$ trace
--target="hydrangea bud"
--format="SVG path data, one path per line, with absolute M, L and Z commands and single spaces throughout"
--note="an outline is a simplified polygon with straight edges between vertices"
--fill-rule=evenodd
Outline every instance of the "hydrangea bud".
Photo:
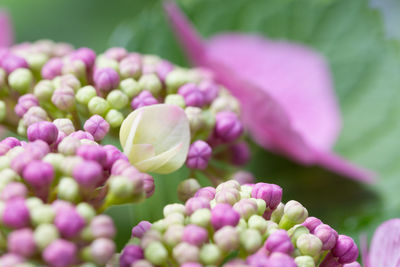
M 133 56 L 129 56 L 121 60 L 119 66 L 120 74 L 122 78 L 131 78 L 129 77 L 137 78 L 140 76 L 141 72 L 141 59 L 139 55 L 137 57 Z
M 308 216 L 308 212 L 299 202 L 292 200 L 285 204 L 284 211 L 284 213 L 281 220 L 279 224 L 280 227 L 284 229 L 288 229 L 295 225 L 295 224 L 299 224 L 303 223 Z
M 298 248 L 302 255 L 307 255 L 312 257 L 315 256 L 321 252 L 322 248 L 322 244 L 321 240 L 317 237 L 311 234 L 303 234 L 298 237 L 296 243 L 296 247 Z
M 99 215 L 95 217 L 91 220 L 90 226 L 91 232 L 94 238 L 106 238 L 111 239 L 115 237 L 116 231 L 114 224 L 112 220 L 109 216 L 103 215 Z
M 304 234 L 308 234 L 310 233 L 308 229 L 304 226 L 298 224 L 294 226 L 288 230 L 288 233 L 291 239 L 293 244 L 296 244 L 297 240 L 300 236 Z
M 54 78 L 61 75 L 62 70 L 63 66 L 63 62 L 62 59 L 58 58 L 52 58 L 44 65 L 41 71 L 41 74 L 44 79 L 52 80 Z
M 6 201 L 17 198 L 26 198 L 28 191 L 25 185 L 21 183 L 17 182 L 10 182 L 1 190 L 0 199 Z
M 105 120 L 109 123 L 112 128 L 116 128 L 120 126 L 123 122 L 124 118 L 124 115 L 120 112 L 114 109 L 112 109 L 108 111 L 106 115 Z
M 105 99 L 98 96 L 93 96 L 88 103 L 88 108 L 91 114 L 97 114 L 101 116 L 104 116 L 110 108 L 109 104 Z
M 240 198 L 240 194 L 238 190 L 233 188 L 229 188 L 224 190 L 218 191 L 217 189 L 217 192 L 215 196 L 215 199 L 217 203 L 226 203 L 232 205 L 238 201 L 239 201 Z
M 116 250 L 114 242 L 112 240 L 104 238 L 99 238 L 92 242 L 90 246 L 90 250 L 91 256 L 94 262 L 100 265 L 103 265 L 107 263 L 111 258 Z
M 158 96 L 161 92 L 162 88 L 162 84 L 159 78 L 154 74 L 144 74 L 146 75 L 142 75 L 138 81 L 139 89 L 142 91 L 146 91 L 150 92 L 153 96 Z
M 243 127 L 239 119 L 235 113 L 226 111 L 228 112 L 220 112 L 216 115 L 215 136 L 224 142 L 230 142 L 235 140 L 242 135 L 243 131 Z
M 242 166 L 246 164 L 250 159 L 250 155 L 251 153 L 247 143 L 243 142 L 238 142 L 240 143 L 233 144 L 229 149 L 232 154 L 232 163 L 237 166 Z
M 11 253 L 5 253 L 7 254 L 3 254 L 0 258 L 0 266 L 7 267 L 13 267 L 18 266 L 18 265 L 23 263 L 24 262 L 24 258 L 18 255 Z
M 272 266 L 298 267 L 295 262 L 294 259 L 286 254 L 275 252 L 276 253 L 272 253 L 269 258 L 269 264 Z
M 240 233 L 240 242 L 243 248 L 249 253 L 253 253 L 257 250 L 262 246 L 262 239 L 260 234 L 257 230 L 251 229 L 246 229 Z
M 271 253 L 275 252 L 279 252 L 287 254 L 291 254 L 292 253 L 294 249 L 293 245 L 289 236 L 285 230 L 278 230 L 274 232 L 268 237 L 268 238 L 265 244 L 265 248 Z
M 201 108 L 195 107 L 188 107 L 186 108 L 185 109 L 185 113 L 189 121 L 190 125 L 191 132 L 194 133 L 204 129 L 205 123 Z
M 245 171 L 238 171 L 233 174 L 232 179 L 238 182 L 239 182 L 239 184 L 243 185 L 247 184 L 251 184 L 255 182 L 255 178 L 252 173 Z
M 217 230 L 223 227 L 228 225 L 232 226 L 236 226 L 238 223 L 240 218 L 240 214 L 233 209 L 230 205 L 226 204 L 218 204 L 212 209 L 211 214 L 211 223 L 215 230 Z
M 168 254 L 168 252 L 164 246 L 159 242 L 153 242 L 147 246 L 145 250 L 145 254 L 146 258 L 147 259 L 152 263 L 156 265 L 161 265 L 166 261 Z
M 352 238 L 348 236 L 344 235 L 339 235 L 336 243 L 334 248 L 331 251 L 333 256 L 337 257 L 338 258 L 338 262 L 342 264 L 354 262 L 358 257 L 358 250 L 357 246 Z
M 196 246 L 188 244 L 189 243 L 181 243 L 174 247 L 174 248 L 172 253 L 175 260 L 180 264 L 182 264 L 186 262 L 197 262 L 199 258 L 199 250 Z
M 57 194 L 60 199 L 69 201 L 74 202 L 78 200 L 80 196 L 79 193 L 79 184 L 72 178 L 66 177 L 64 177 L 60 179 L 58 186 L 58 194 Z
M 212 151 L 211 147 L 205 142 L 201 140 L 197 140 L 190 146 L 187 158 L 186 164 L 189 168 L 194 169 L 200 169 L 202 170 L 206 168 L 211 157 Z
M 262 217 L 258 215 L 252 215 L 248 220 L 248 227 L 254 229 L 258 230 L 261 234 L 264 234 L 266 231 L 268 227 L 268 222 Z
M 36 160 L 31 162 L 24 168 L 23 173 L 24 180 L 34 188 L 39 191 L 45 190 L 46 193 L 53 180 L 54 176 L 54 170 L 52 165 L 48 163 L 41 161 L 36 161 Z
M 67 208 L 62 210 L 63 211 L 57 213 L 55 218 L 54 223 L 58 229 L 62 237 L 71 238 L 79 234 L 79 233 L 83 228 L 85 224 L 85 222 L 83 218 L 77 213 L 75 209 L 71 208 Z
M 47 121 L 41 121 L 32 124 L 28 127 L 27 132 L 28 139 L 29 141 L 42 140 L 46 142 L 46 143 L 50 145 L 56 142 L 58 135 L 58 130 L 56 126 L 52 123 Z
M 41 224 L 35 229 L 34 233 L 34 237 L 35 243 L 39 250 L 43 250 L 54 241 L 58 239 L 59 237 L 59 233 L 57 228 L 52 224 Z
M 108 67 L 106 68 L 102 68 L 95 71 L 94 76 L 94 82 L 96 86 L 97 89 L 103 92 L 108 92 L 118 87 L 119 83 L 119 76 L 117 72 L 113 69 Z
M 295 258 L 295 263 L 296 263 L 298 267 L 315 267 L 315 263 L 313 258 L 310 256 L 299 256 Z
M 185 202 L 186 214 L 190 215 L 195 211 L 199 209 L 206 208 L 210 208 L 210 204 L 208 199 L 201 197 L 193 197 L 189 199 Z M 218 213 L 218 210 L 217 211 Z
M 102 116 L 96 115 L 94 115 L 91 117 L 85 122 L 84 127 L 85 131 L 89 132 L 94 138 L 94 140 L 99 141 L 103 139 L 106 135 L 108 133 L 109 129 L 110 126 L 108 122 L 104 120 Z
M 180 200 L 184 202 L 195 195 L 195 194 L 200 188 L 201 187 L 197 180 L 193 178 L 189 178 L 179 183 L 177 191 L 178 193 L 178 197 Z
M 47 114 L 45 110 L 40 107 L 36 106 L 35 106 L 33 107 L 32 107 L 24 114 L 23 119 L 23 123 L 25 127 L 29 127 L 32 124 L 40 121 L 44 121 L 47 120 Z
M 141 108 L 141 107 L 153 105 L 157 104 L 158 102 L 149 91 L 142 91 L 139 95 L 134 98 L 133 99 L 131 103 L 131 107 L 133 110 Z
M 132 228 L 132 237 L 142 238 L 145 232 L 147 232 L 151 227 L 151 223 L 147 221 L 140 221 L 136 226 Z
M 112 90 L 107 96 L 107 100 L 110 105 L 111 108 L 118 109 L 122 109 L 128 105 L 129 99 L 127 95 L 123 92 L 120 90 Z
M 144 253 L 140 246 L 134 245 L 127 245 L 123 250 L 120 257 L 119 264 L 120 267 L 131 267 L 135 262 L 144 258 Z
M 328 225 L 324 224 L 320 224 L 314 229 L 313 234 L 321 240 L 323 244 L 322 249 L 325 250 L 331 250 L 335 245 L 338 238 L 338 233 Z
M 206 244 L 201 248 L 199 257 L 200 257 L 201 262 L 208 265 L 209 264 L 217 264 L 221 261 L 222 255 L 222 253 L 218 246 L 214 244 Z
M 61 110 L 69 110 L 73 108 L 74 104 L 75 96 L 74 91 L 71 87 L 65 86 L 61 86 L 63 87 L 58 87 L 53 93 L 51 100 L 54 105 Z
M 256 214 L 258 209 L 257 204 L 257 202 L 253 199 L 242 199 L 235 203 L 233 207 L 240 215 L 240 216 L 246 220 L 250 218 L 251 216 Z
M 87 69 L 88 69 L 92 68 L 94 64 L 96 59 L 96 55 L 94 51 L 88 48 L 84 47 L 78 49 L 71 54 L 71 59 L 74 60 L 81 60 L 85 64 Z
M 136 97 L 141 91 L 139 86 L 138 82 L 131 78 L 127 78 L 129 79 L 122 80 L 120 83 L 120 87 L 122 92 L 123 92 L 130 98 Z
M 24 199 L 16 198 L 18 199 L 12 199 L 6 202 L 5 205 L 4 209 L 2 213 L 2 221 L 6 226 L 17 229 L 22 228 L 29 226 L 30 218 L 29 211 L 25 203 Z
M 27 70 L 29 66 L 28 65 L 25 59 L 21 57 L 11 53 L 9 53 L 2 59 L 1 64 L 2 68 L 6 71 L 7 74 L 9 74 L 16 70 L 22 68 L 26 68 Z
M 183 233 L 182 240 L 183 241 L 196 246 L 200 246 L 205 243 L 208 239 L 208 235 L 207 231 L 203 228 L 196 225 L 187 225 L 184 229 Z
M 92 86 L 88 85 L 83 87 L 78 90 L 75 96 L 77 102 L 84 105 L 88 105 L 88 104 L 91 99 L 97 95 L 96 93 L 96 89 Z
M 51 98 L 55 89 L 54 86 L 51 81 L 47 80 L 41 80 L 35 85 L 34 90 L 34 94 L 39 100 L 44 101 L 49 101 Z
M 18 98 L 18 103 L 15 107 L 14 110 L 16 114 L 20 117 L 24 117 L 23 116 L 31 107 L 38 106 L 39 104 L 39 102 L 36 96 L 32 94 L 26 94 Z
M 34 79 L 33 75 L 29 69 L 21 68 L 15 70 L 9 75 L 8 79 L 8 83 L 11 88 L 17 91 L 22 94 L 28 92 L 31 88 L 33 84 Z
M 216 193 L 216 189 L 213 187 L 204 187 L 202 188 L 201 188 L 196 192 L 195 197 L 202 197 L 207 199 L 210 200 L 214 199 Z
M 226 252 L 234 251 L 234 250 L 238 249 L 239 245 L 239 234 L 238 230 L 234 227 L 230 226 L 225 226 L 215 232 L 213 238 L 217 246 L 222 250 Z
M 57 267 L 67 267 L 74 264 L 76 260 L 77 252 L 76 245 L 69 241 L 67 241 L 62 239 L 58 239 L 54 241 L 48 246 L 47 246 L 43 252 L 43 258 L 49 265 Z
M 207 227 L 210 225 L 211 219 L 211 213 L 209 209 L 203 208 L 202 209 L 198 209 L 192 213 L 192 214 L 190 217 L 190 223 L 193 224 L 203 227 Z
M 205 101 L 204 96 L 202 92 L 195 84 L 191 83 L 187 83 L 179 88 L 178 93 L 179 94 L 183 96 L 185 101 L 186 106 L 201 107 L 205 104 Z

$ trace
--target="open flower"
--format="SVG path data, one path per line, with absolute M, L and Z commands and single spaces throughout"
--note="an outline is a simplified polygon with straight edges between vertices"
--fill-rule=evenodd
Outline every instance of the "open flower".
M 12 45 L 13 41 L 13 32 L 11 22 L 9 17 L 7 13 L 3 11 L 0 10 L 0 48 L 5 47 Z
M 373 236 L 369 252 L 368 253 L 365 239 L 362 245 L 363 259 L 363 263 L 365 267 L 396 267 L 400 265 L 400 219 L 392 219 L 385 222 L 378 227 Z
M 125 154 L 136 168 L 143 172 L 168 173 L 175 171 L 183 165 L 186 159 L 188 152 L 190 140 L 190 135 L 189 122 L 185 114 L 184 110 L 174 105 L 164 104 L 155 104 L 157 105 L 145 106 L 135 110 L 125 119 L 120 128 L 120 141 Z
M 310 49 L 300 45 L 279 41 L 272 41 L 256 35 L 232 34 L 217 35 L 206 43 L 202 41 L 180 10 L 173 2 L 168 2 L 165 7 L 172 25 L 188 56 L 195 65 L 210 69 L 218 82 L 224 85 L 240 100 L 242 107 L 242 118 L 250 133 L 257 143 L 263 147 L 284 155 L 304 165 L 319 165 L 345 176 L 365 182 L 372 182 L 375 175 L 368 171 L 353 165 L 332 152 L 332 146 L 336 140 L 341 126 L 339 108 L 335 98 L 329 69 L 323 58 Z

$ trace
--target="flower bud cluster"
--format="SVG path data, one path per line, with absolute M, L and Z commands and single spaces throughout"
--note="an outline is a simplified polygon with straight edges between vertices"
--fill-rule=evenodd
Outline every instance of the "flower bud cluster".
M 307 210 L 299 202 L 292 200 L 282 204 L 282 190 L 278 185 L 262 183 L 240 185 L 238 181 L 230 180 L 221 184 L 215 188 L 211 187 L 200 188 L 193 197 L 188 199 L 185 204 L 169 204 L 164 209 L 164 218 L 151 224 L 147 221 L 143 221 L 133 228 L 131 241 L 123 250 L 120 256 L 119 261 L 121 267 L 154 266 L 253 266 L 258 267 L 271 266 L 300 267 L 357 266 L 358 248 L 350 237 L 338 234 L 335 230 L 314 217 L 309 217 Z
M 101 213 L 110 206 L 141 201 L 154 193 L 154 181 L 150 175 L 140 172 L 129 163 L 125 155 L 112 145 L 101 146 L 94 141 L 94 137 L 87 131 L 74 131 L 71 125 L 61 120 L 54 123 L 42 121 L 31 124 L 27 130 L 28 143 L 9 136 L 0 142 L 0 266 L 39 266 L 34 264 L 59 267 L 76 266 L 85 263 L 91 263 L 95 266 L 104 266 L 115 253 L 115 244 L 113 240 L 116 231 L 112 219 Z
M 243 126 L 239 118 L 240 112 L 238 101 L 225 89 L 214 81 L 210 73 L 202 69 L 187 69 L 176 66 L 171 63 L 156 56 L 128 52 L 124 48 L 114 47 L 98 55 L 92 50 L 88 48 L 73 49 L 66 44 L 56 44 L 49 41 L 40 41 L 36 43 L 17 45 L 4 50 L 0 55 L 0 92 L 2 87 L 11 100 L 6 103 L 0 102 L 0 119 L 4 118 L 7 109 L 15 112 L 17 118 L 8 118 L 7 125 L 13 125 L 12 129 L 21 135 L 25 135 L 28 127 L 37 121 L 53 121 L 61 119 L 70 119 L 76 130 L 84 130 L 92 134 L 96 141 L 101 141 L 107 134 L 116 135 L 123 121 L 132 111 L 142 107 L 162 103 L 172 104 L 183 108 L 189 120 L 191 135 L 191 144 L 186 162 L 187 167 L 193 170 L 205 170 L 217 177 L 226 177 L 231 173 L 226 173 L 227 168 L 211 166 L 209 160 L 227 162 L 231 165 L 243 165 L 249 160 L 249 150 L 246 143 L 242 140 Z

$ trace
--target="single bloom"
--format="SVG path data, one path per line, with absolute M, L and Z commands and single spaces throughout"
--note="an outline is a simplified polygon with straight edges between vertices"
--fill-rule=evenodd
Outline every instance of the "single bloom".
M 205 43 L 191 26 L 187 19 L 173 2 L 166 2 L 165 8 L 172 25 L 190 60 L 197 66 L 206 68 L 212 71 L 217 81 L 227 87 L 240 101 L 242 108 L 242 118 L 251 135 L 258 144 L 267 149 L 284 155 L 301 164 L 308 165 L 320 165 L 339 174 L 364 182 L 373 182 L 375 174 L 369 171 L 354 165 L 334 153 L 332 147 L 338 136 L 341 126 L 340 110 L 334 93 L 332 80 L 329 68 L 323 57 L 311 49 L 301 45 L 282 41 L 272 41 L 256 35 L 236 34 L 223 34 L 215 36 Z

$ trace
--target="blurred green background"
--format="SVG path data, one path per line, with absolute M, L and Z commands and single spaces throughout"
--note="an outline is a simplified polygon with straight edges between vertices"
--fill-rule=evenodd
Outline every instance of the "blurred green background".
M 400 216 L 400 47 L 397 41 L 388 37 L 398 36 L 398 27 L 391 25 L 399 22 L 390 14 L 390 1 L 376 1 L 385 13 L 385 26 L 382 12 L 372 8 L 371 2 L 361 0 L 198 0 L 181 0 L 180 5 L 202 35 L 206 37 L 225 31 L 236 31 L 258 33 L 273 39 L 283 39 L 308 45 L 325 55 L 332 69 L 336 90 L 343 116 L 343 129 L 335 148 L 336 152 L 354 162 L 379 173 L 379 182 L 371 186 L 358 184 L 317 167 L 304 167 L 252 145 L 253 158 L 247 168 L 254 172 L 260 180 L 280 184 L 284 189 L 284 200 L 296 199 L 305 205 L 312 216 L 317 216 L 343 233 L 349 234 L 357 240 L 360 233 L 366 232 L 370 238 L 374 229 L 384 220 Z M 8 9 L 14 22 L 17 42 L 30 41 L 44 38 L 71 43 L 76 46 L 88 46 L 100 52 L 111 46 L 122 46 L 132 51 L 157 54 L 181 65 L 188 65 L 186 60 L 165 19 L 160 1 L 152 0 L 119 1 L 95 0 L 71 0 L 67 1 L 47 0 L 2 0 L 0 6 Z M 119 227 L 118 240 L 120 245 L 129 238 L 130 228 L 141 219 L 159 219 L 165 204 L 176 200 L 176 188 L 179 181 L 185 179 L 188 174 L 187 170 L 183 169 L 177 173 L 156 179 L 157 190 L 154 197 L 136 207 L 131 206 L 107 211 L 116 218 Z

